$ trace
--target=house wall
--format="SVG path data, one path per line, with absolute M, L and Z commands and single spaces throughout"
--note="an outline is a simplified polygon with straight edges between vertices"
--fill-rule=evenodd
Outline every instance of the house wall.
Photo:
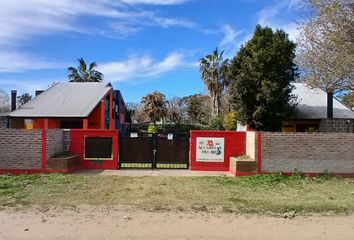
M 297 171 L 305 173 L 322 173 L 324 172 L 340 174 L 354 174 L 354 133 L 277 133 L 261 132 L 261 172 L 278 172 L 293 173 Z
M 0 116 L 0 128 L 7 128 L 8 121 L 8 117 L 6 116 Z
M 79 168 L 84 169 L 118 169 L 118 152 L 119 154 L 118 131 L 116 130 L 93 130 L 87 129 L 89 130 L 81 129 L 70 129 L 70 139 L 69 152 L 76 154 L 80 156 L 80 161 Z M 85 155 L 85 137 L 112 137 L 113 143 L 113 160 L 101 160 L 97 161 L 89 160 L 85 160 L 84 153 Z

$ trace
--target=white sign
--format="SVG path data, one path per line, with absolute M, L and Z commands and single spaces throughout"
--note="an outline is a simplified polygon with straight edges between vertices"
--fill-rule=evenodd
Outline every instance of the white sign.
M 224 162 L 224 138 L 199 137 L 197 137 L 196 140 L 196 161 L 201 162 Z
M 130 137 L 133 138 L 137 138 L 138 137 L 138 133 L 130 133 Z
M 168 134 L 167 139 L 169 140 L 173 140 L 173 134 Z

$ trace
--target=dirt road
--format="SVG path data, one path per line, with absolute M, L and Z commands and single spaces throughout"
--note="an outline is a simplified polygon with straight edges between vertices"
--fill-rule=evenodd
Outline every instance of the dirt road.
M 0 239 L 12 240 L 23 239 L 86 239 L 90 240 L 117 239 L 289 239 L 319 239 L 323 240 L 330 239 L 354 239 L 354 215 L 333 217 L 297 217 L 290 219 L 261 216 L 250 216 L 230 214 L 190 213 L 161 212 L 156 213 L 130 209 L 124 209 L 109 207 L 94 207 L 83 206 L 68 208 L 52 208 L 48 209 L 38 207 L 22 211 L 6 210 L 0 211 Z

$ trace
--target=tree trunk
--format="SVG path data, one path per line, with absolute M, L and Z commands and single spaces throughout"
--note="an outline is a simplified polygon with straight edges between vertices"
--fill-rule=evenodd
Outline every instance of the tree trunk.
M 333 117 L 333 92 L 327 92 L 327 117 L 328 119 L 332 119 Z

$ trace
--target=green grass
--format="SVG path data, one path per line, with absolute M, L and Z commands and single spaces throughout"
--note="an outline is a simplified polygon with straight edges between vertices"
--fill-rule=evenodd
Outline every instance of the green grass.
M 40 174 L 36 175 L 0 175 L 0 207 L 25 207 L 33 205 L 48 206 L 77 206 L 82 204 L 132 207 L 150 211 L 190 211 L 209 212 L 279 214 L 292 211 L 302 215 L 313 214 L 345 214 L 352 213 L 354 209 L 354 179 L 334 178 L 326 176 L 314 178 L 304 177 L 299 175 L 288 177 L 277 174 L 234 178 L 228 177 L 130 177 L 120 176 L 74 175 L 53 174 L 47 175 Z

